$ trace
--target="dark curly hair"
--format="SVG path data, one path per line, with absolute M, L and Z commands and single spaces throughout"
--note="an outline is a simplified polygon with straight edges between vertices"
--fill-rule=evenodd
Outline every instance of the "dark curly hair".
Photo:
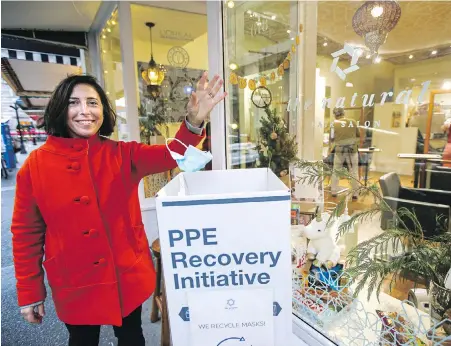
M 94 88 L 98 94 L 103 107 L 103 122 L 99 130 L 99 135 L 108 137 L 113 133 L 116 122 L 117 115 L 113 109 L 107 95 L 94 77 L 87 75 L 72 75 L 61 81 L 54 91 L 45 110 L 42 123 L 39 124 L 38 128 L 44 128 L 47 134 L 59 137 L 65 137 L 69 139 L 70 135 L 67 124 L 67 116 L 70 96 L 71 97 L 74 87 L 79 84 L 87 84 Z

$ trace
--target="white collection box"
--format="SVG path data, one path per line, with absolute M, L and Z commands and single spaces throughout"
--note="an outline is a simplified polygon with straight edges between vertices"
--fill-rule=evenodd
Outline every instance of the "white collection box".
M 180 174 L 166 185 L 156 196 L 156 205 L 164 278 L 165 282 L 172 342 L 174 346 L 232 346 L 236 344 L 242 346 L 259 346 L 290 345 L 292 332 L 292 298 L 290 212 L 290 191 L 271 170 L 263 169 L 208 171 Z

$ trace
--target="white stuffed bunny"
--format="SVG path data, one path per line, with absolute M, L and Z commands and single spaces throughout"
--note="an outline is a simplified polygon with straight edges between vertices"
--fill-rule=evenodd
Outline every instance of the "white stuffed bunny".
M 337 265 L 340 259 L 340 249 L 334 239 L 338 230 L 338 221 L 331 221 L 329 227 L 326 227 L 328 222 L 329 216 L 327 212 L 322 214 L 318 214 L 317 218 L 313 220 L 310 224 L 303 229 L 303 235 L 310 240 L 307 250 L 307 256 L 309 260 L 314 260 L 313 264 L 318 267 L 324 266 L 330 269 Z

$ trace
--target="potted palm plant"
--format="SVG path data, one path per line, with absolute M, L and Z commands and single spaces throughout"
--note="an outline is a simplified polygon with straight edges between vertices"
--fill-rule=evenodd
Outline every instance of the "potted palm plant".
M 445 288 L 445 279 L 451 268 L 451 233 L 446 231 L 449 220 L 443 217 L 437 218 L 437 227 L 441 230 L 436 237 L 425 238 L 419 222 L 413 210 L 402 208 L 394 210 L 385 202 L 376 183 L 366 186 L 359 182 L 359 195 L 371 195 L 375 202 L 370 209 L 357 212 L 341 225 L 339 231 L 339 237 L 354 229 L 354 225 L 368 220 L 374 217 L 379 217 L 381 213 L 386 212 L 392 214 L 394 221 L 388 229 L 368 240 L 360 243 L 348 252 L 347 263 L 347 272 L 354 282 L 356 295 L 365 288 L 368 293 L 368 299 L 375 290 L 378 298 L 383 284 L 391 275 L 390 289 L 395 282 L 405 277 L 406 273 L 411 274 L 424 283 L 429 289 L 432 318 L 439 320 L 449 320 L 451 316 L 451 290 Z M 334 169 L 322 162 L 313 162 L 301 160 L 296 163 L 306 174 L 299 180 L 303 183 L 318 185 L 335 174 L 341 179 L 354 179 L 346 169 Z M 387 260 L 382 260 L 377 254 L 381 248 L 387 248 L 388 245 L 392 246 L 394 254 L 399 254 Z M 336 217 L 342 214 L 345 207 L 346 198 L 343 198 L 334 210 L 331 217 Z M 450 335 L 450 323 L 444 323 L 444 330 Z M 351 196 L 355 191 L 348 191 Z M 407 228 L 406 224 L 415 225 Z

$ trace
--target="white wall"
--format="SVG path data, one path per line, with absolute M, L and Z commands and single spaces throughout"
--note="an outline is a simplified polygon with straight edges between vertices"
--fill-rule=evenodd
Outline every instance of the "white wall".
M 376 168 L 376 171 L 385 173 L 390 172 L 395 172 L 401 175 L 413 175 L 413 165 L 414 161 L 409 159 L 400 159 L 397 157 L 398 153 L 416 153 L 417 128 L 408 128 L 404 127 L 396 128 L 392 128 L 392 115 L 393 111 L 402 111 L 402 105 L 397 105 L 393 103 L 387 103 L 382 106 L 376 103 L 374 110 L 374 122 L 380 122 L 380 128 L 373 130 L 373 145 L 382 151 L 373 153 L 373 163 Z

